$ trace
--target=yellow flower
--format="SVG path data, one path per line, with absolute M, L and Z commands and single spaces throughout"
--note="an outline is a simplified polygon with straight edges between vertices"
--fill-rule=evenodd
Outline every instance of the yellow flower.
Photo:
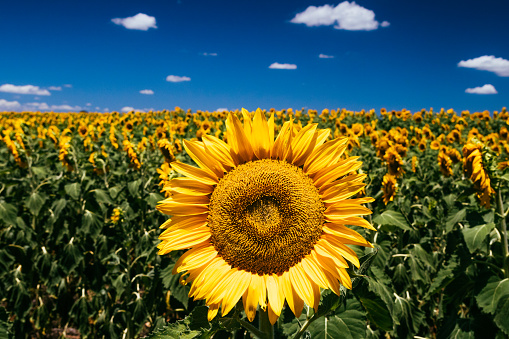
M 113 224 L 117 224 L 120 220 L 121 222 L 121 217 L 123 216 L 123 212 L 122 209 L 118 208 L 115 208 L 111 217 L 110 216 L 110 220 Z
M 160 227 L 166 229 L 160 236 L 159 254 L 163 255 L 176 250 L 190 249 L 175 264 L 174 273 L 187 271 L 186 283 L 193 281 L 189 295 L 197 299 L 205 299 L 209 309 L 208 319 L 214 318 L 221 306 L 223 315 L 228 314 L 242 296 L 248 320 L 253 321 L 258 306 L 267 310 L 270 322 L 274 324 L 281 312 L 285 299 L 295 315 L 299 316 L 305 303 L 316 310 L 320 299 L 320 288 L 330 289 L 339 295 L 340 284 L 351 289 L 351 280 L 346 270 L 349 261 L 358 267 L 359 262 L 355 252 L 346 245 L 372 246 L 363 236 L 344 225 L 356 225 L 375 230 L 361 215 L 371 214 L 370 210 L 360 205 L 374 200 L 370 198 L 347 199 L 363 189 L 365 174 L 355 174 L 362 164 L 354 157 L 342 158 L 349 138 L 341 138 L 326 142 L 331 130 L 319 130 L 316 123 L 308 125 L 296 132 L 292 119 L 284 123 L 278 136 L 274 139 L 274 115 L 267 121 L 261 110 L 257 110 L 252 120 L 247 110 L 242 110 L 244 121 L 243 125 L 234 113 L 230 113 L 226 122 L 228 144 L 210 135 L 203 135 L 203 141 L 184 141 L 185 150 L 200 168 L 177 162 L 170 164 L 174 170 L 185 176 L 172 179 L 168 185 L 171 196 L 157 206 L 158 210 L 173 217 Z
M 383 200 L 386 206 L 390 201 L 393 201 L 398 189 L 397 180 L 396 182 L 396 177 L 388 173 L 384 175 L 382 184 L 383 184 L 382 188 L 383 194 Z
M 416 156 L 413 156 L 412 159 L 412 172 L 416 173 L 414 172 L 416 172 L 416 168 L 418 164 L 418 160 Z
M 173 147 L 171 143 L 168 139 L 162 139 L 157 142 L 157 145 L 161 152 L 165 158 L 165 161 L 170 162 L 175 160 L 175 157 L 173 153 L 172 148 Z
M 404 172 L 403 167 L 403 161 L 401 155 L 397 152 L 396 147 L 392 146 L 386 151 L 386 152 L 383 159 L 387 162 L 389 173 L 394 176 L 397 177 L 401 176 Z
M 452 165 L 452 161 L 450 157 L 445 153 L 441 151 L 438 155 L 438 162 L 440 170 L 445 177 L 449 177 L 449 176 L 453 175 Z
M 465 174 L 467 177 L 471 179 L 477 192 L 477 195 L 481 202 L 481 206 L 485 206 L 486 208 L 490 208 L 490 195 L 496 193 L 491 186 L 491 181 L 489 176 L 484 167 L 482 160 L 482 144 L 474 142 L 470 142 L 463 147 L 463 157 L 464 155 L 463 163 Z

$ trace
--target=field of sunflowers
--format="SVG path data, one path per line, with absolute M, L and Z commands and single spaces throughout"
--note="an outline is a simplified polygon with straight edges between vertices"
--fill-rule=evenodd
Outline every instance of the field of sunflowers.
M 500 112 L 411 111 L 349 111 L 345 109 L 210 112 L 185 110 L 176 109 L 144 113 L 0 113 L 0 337 L 22 338 L 132 338 L 145 336 L 160 338 L 509 338 L 509 261 L 506 218 L 509 212 L 509 113 L 504 107 Z M 226 207 L 237 210 L 229 193 L 250 185 L 249 177 L 272 172 L 271 166 L 291 178 L 303 178 L 288 212 L 268 196 L 245 208 L 270 242 L 260 253 L 270 252 L 276 230 L 270 218 L 280 213 L 318 215 L 314 230 L 309 235 L 307 226 L 295 231 L 304 244 L 296 255 L 286 244 L 262 261 L 242 253 L 221 237 L 231 231 Z M 244 195 L 271 184 L 262 180 Z M 217 269 L 207 276 L 206 256 Z M 192 221 L 206 223 L 186 233 Z M 252 282 L 240 289 L 246 275 Z M 218 252 L 229 264 L 219 264 Z M 318 200 L 322 207 L 312 210 Z

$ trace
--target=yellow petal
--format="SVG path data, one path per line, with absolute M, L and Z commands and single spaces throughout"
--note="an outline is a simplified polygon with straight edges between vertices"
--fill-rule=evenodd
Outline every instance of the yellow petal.
M 299 296 L 308 306 L 312 307 L 314 304 L 313 292 L 313 288 L 308 278 L 302 269 L 300 262 L 289 269 L 290 278 L 292 286 L 295 290 Z
M 270 153 L 270 142 L 269 127 L 264 113 L 258 108 L 254 115 L 253 124 L 253 128 L 254 132 L 251 139 L 252 140 L 253 150 L 258 159 L 264 159 L 269 157 Z
M 278 316 L 280 315 L 282 308 L 284 304 L 285 296 L 282 285 L 281 286 L 280 281 L 277 276 L 273 275 L 267 275 L 265 277 L 267 289 L 267 294 L 270 308 L 272 308 L 272 311 Z
M 232 155 L 230 146 L 220 139 L 213 136 L 207 135 L 203 135 L 202 138 L 205 148 L 208 153 L 222 164 L 224 169 L 227 170 L 238 165 L 239 163 L 237 158 Z
M 329 249 L 342 256 L 347 260 L 354 264 L 357 268 L 360 267 L 359 259 L 354 251 L 350 248 L 344 244 L 335 237 L 327 234 L 324 234 L 320 240 L 323 241 L 324 245 L 329 247 Z
M 207 224 L 207 215 L 195 215 L 191 216 L 175 216 L 165 222 L 162 226 L 168 230 L 170 229 L 189 228 L 199 227 Z M 166 231 L 162 233 L 165 234 Z
M 250 283 L 246 291 L 243 296 L 244 308 L 247 318 L 251 322 L 255 319 L 259 299 L 259 295 L 261 286 L 261 281 L 262 277 L 261 277 L 256 274 L 252 274 Z
M 325 223 L 322 229 L 326 233 L 340 238 L 346 240 L 355 242 L 363 246 L 372 247 L 372 245 L 361 235 L 357 232 L 345 226 L 340 224 L 330 223 Z
M 203 195 L 192 195 L 176 192 L 175 192 L 168 198 L 164 200 L 157 202 L 160 204 L 165 204 L 175 202 L 173 203 L 188 204 L 198 204 L 205 205 L 209 204 L 210 200 L 211 199 L 207 196 Z
M 212 304 L 208 306 L 210 307 L 209 308 L 207 316 L 209 322 L 213 320 L 217 314 L 219 309 L 219 304 Z
M 274 113 L 271 113 L 271 115 L 268 122 L 269 138 L 269 148 L 270 152 L 268 153 L 272 154 L 272 150 L 274 143 L 274 129 L 275 125 L 274 120 Z
M 275 141 L 271 154 L 271 159 L 280 159 L 280 160 L 284 159 L 285 149 L 286 151 L 287 146 L 291 141 L 291 131 L 293 119 L 283 123 L 283 125 Z
M 238 118 L 234 114 L 230 112 L 226 121 L 227 130 L 229 131 L 228 138 L 228 144 L 239 159 L 242 163 L 246 162 L 251 161 L 254 155 L 250 141 L 246 135 L 244 130 Z
M 320 267 L 313 259 L 311 254 L 304 257 L 301 261 L 302 267 L 303 267 L 310 280 L 316 282 L 320 287 L 325 289 L 329 288 L 326 277 L 325 277 L 324 273 Z
M 331 141 L 325 143 L 314 149 L 312 154 L 308 157 L 304 165 L 303 169 L 308 175 L 316 173 L 319 170 L 325 167 L 328 167 L 336 163 L 340 158 L 346 148 L 348 142 L 348 138 L 338 138 Z
M 268 304 L 268 314 L 269 320 L 272 326 L 273 325 L 277 322 L 277 320 L 279 317 L 279 315 L 275 313 L 275 312 L 272 308 L 270 304 Z
M 246 136 L 248 140 L 252 143 L 253 139 L 253 128 L 250 114 L 249 113 L 245 108 L 242 108 L 241 110 L 243 117 L 244 131 Z
M 372 214 L 372 211 L 367 208 L 360 205 L 354 204 L 346 204 L 346 203 L 339 206 L 335 205 L 328 207 L 324 213 L 325 219 L 327 221 L 332 221 L 339 220 L 345 217 L 352 217 L 361 215 L 365 215 Z
M 316 186 L 319 187 L 345 175 L 358 169 L 362 166 L 362 162 L 356 161 L 359 157 L 351 157 L 347 159 L 342 161 L 341 161 L 334 165 L 324 168 L 320 170 L 315 174 L 311 176 Z
M 195 247 L 183 254 L 178 260 L 175 264 L 173 269 L 172 274 L 176 274 L 185 271 L 191 270 L 201 266 L 206 265 L 216 257 L 218 253 L 210 243 L 211 242 L 207 242 L 198 247 Z
M 171 167 L 176 171 L 181 174 L 185 176 L 193 179 L 207 185 L 215 185 L 218 183 L 218 179 L 215 175 L 211 175 L 210 173 L 198 168 L 176 161 L 171 163 Z
M 206 152 L 203 142 L 195 141 L 184 140 L 183 143 L 185 149 L 188 155 L 197 163 L 200 168 L 209 173 L 210 176 L 215 176 L 218 178 L 222 178 L 224 174 L 224 170 L 219 162 L 218 162 Z
M 209 210 L 208 205 L 205 204 L 197 205 L 185 203 L 182 204 L 171 201 L 166 203 L 162 203 L 156 206 L 156 209 L 161 212 L 168 215 L 196 215 L 201 214 L 208 213 Z
M 291 147 L 293 151 L 292 158 L 287 160 L 297 166 L 303 165 L 306 159 L 312 152 L 315 147 L 318 135 L 316 132 L 317 124 L 312 124 L 304 127 L 295 137 L 292 141 Z
M 222 313 L 223 316 L 229 313 L 233 307 L 237 304 L 238 301 L 245 292 L 250 284 L 252 274 L 245 271 L 240 270 L 235 273 L 234 278 L 231 283 L 229 289 L 225 295 L 223 300 Z
M 173 192 L 193 195 L 206 195 L 212 193 L 214 189 L 214 187 L 210 185 L 204 184 L 200 182 L 190 178 L 181 177 L 179 178 L 175 178 L 169 181 L 165 189 L 171 192 Z
M 296 291 L 292 286 L 290 275 L 288 271 L 279 276 L 279 283 L 282 284 L 286 299 L 289 306 L 292 311 L 297 318 L 300 317 L 304 304 L 303 300 L 300 297 Z
M 161 245 L 159 253 L 160 255 L 168 253 L 172 251 L 191 248 L 206 241 L 211 237 L 211 233 L 208 227 L 205 226 L 196 230 L 192 232 L 177 232 L 181 230 L 176 231 L 171 235 L 164 239 Z
M 321 196 L 322 200 L 326 205 L 332 203 L 347 199 L 348 198 L 362 190 L 366 185 L 363 183 L 353 183 L 347 182 L 342 184 L 334 186 L 325 191 Z

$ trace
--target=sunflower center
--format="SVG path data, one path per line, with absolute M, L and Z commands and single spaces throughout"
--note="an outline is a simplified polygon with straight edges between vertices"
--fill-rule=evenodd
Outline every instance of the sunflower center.
M 310 253 L 322 232 L 324 205 L 312 180 L 300 168 L 283 161 L 265 159 L 246 163 L 235 168 L 222 178 L 212 194 L 210 201 L 208 222 L 212 233 L 211 241 L 221 257 L 232 266 L 257 274 L 280 274 L 299 262 L 304 256 Z

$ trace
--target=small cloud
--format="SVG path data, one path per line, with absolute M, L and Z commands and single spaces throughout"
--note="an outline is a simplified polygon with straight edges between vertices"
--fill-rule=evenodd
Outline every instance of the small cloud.
M 271 69 L 286 69 L 290 70 L 297 69 L 297 65 L 293 64 L 286 64 L 288 63 L 281 64 L 277 62 L 275 62 L 268 67 Z
M 93 105 L 90 103 L 86 103 L 87 108 L 88 107 Z
M 383 27 L 387 27 L 391 25 L 390 24 L 388 21 L 384 21 L 380 24 L 382 28 Z
M 4 99 L 0 99 L 0 111 L 13 111 L 18 109 L 22 106 L 21 105 L 18 101 L 8 101 Z
M 96 105 L 95 110 L 99 111 L 101 109 L 99 108 L 101 107 L 97 106 Z
M 82 110 L 82 107 L 78 106 L 72 106 L 65 104 L 63 105 L 51 105 L 50 108 L 52 111 L 56 111 L 73 112 L 77 112 Z
M 166 77 L 166 81 L 171 82 L 180 82 L 191 81 L 191 78 L 186 76 L 169 75 Z
M 45 89 L 42 89 L 38 86 L 29 85 L 19 86 L 14 85 L 10 84 L 4 84 L 0 86 L 0 92 L 12 93 L 19 94 L 40 95 L 46 95 L 48 96 L 52 94 L 47 90 Z
M 465 91 L 466 93 L 477 94 L 496 94 L 498 93 L 493 85 L 489 84 L 485 84 L 484 86 L 480 87 L 471 88 L 467 88 Z
M 326 59 L 333 58 L 335 57 L 331 55 L 319 54 L 319 58 L 324 58 Z
M 155 17 L 149 16 L 143 13 L 139 13 L 132 17 L 120 18 L 115 18 L 111 20 L 113 22 L 118 25 L 121 25 L 128 29 L 139 30 L 147 31 L 150 28 L 157 28 L 156 21 Z
M 369 31 L 378 29 L 379 26 L 385 27 L 389 26 L 389 22 L 385 21 L 381 24 L 375 19 L 375 14 L 373 11 L 360 6 L 353 2 L 344 1 L 335 7 L 330 5 L 316 6 L 310 6 L 304 11 L 297 14 L 291 21 L 292 23 L 305 24 L 309 27 L 314 26 L 326 26 L 335 25 L 334 28 L 337 29 L 348 30 L 352 31 L 363 30 Z
M 145 90 L 140 90 L 139 93 L 147 95 L 153 95 L 154 93 L 154 91 L 150 89 L 143 89 Z
M 72 85 L 70 84 L 64 84 L 63 87 L 70 88 L 72 88 Z
M 47 90 L 61 91 L 62 89 L 62 87 L 60 86 L 51 86 L 47 88 L 49 89 Z
M 479 70 L 483 70 L 493 72 L 499 76 L 504 77 L 509 77 L 509 60 L 501 58 L 497 58 L 492 55 L 485 55 L 480 57 L 459 62 L 457 67 L 473 68 Z
M 230 111 L 226 108 L 218 108 L 217 107 L 216 112 L 228 112 Z
M 203 53 L 204 56 L 216 56 L 219 54 L 215 53 Z
M 132 107 L 128 106 L 126 106 L 121 109 L 121 112 L 133 112 L 131 111 L 138 112 L 145 112 L 145 111 L 140 109 L 136 109 Z

